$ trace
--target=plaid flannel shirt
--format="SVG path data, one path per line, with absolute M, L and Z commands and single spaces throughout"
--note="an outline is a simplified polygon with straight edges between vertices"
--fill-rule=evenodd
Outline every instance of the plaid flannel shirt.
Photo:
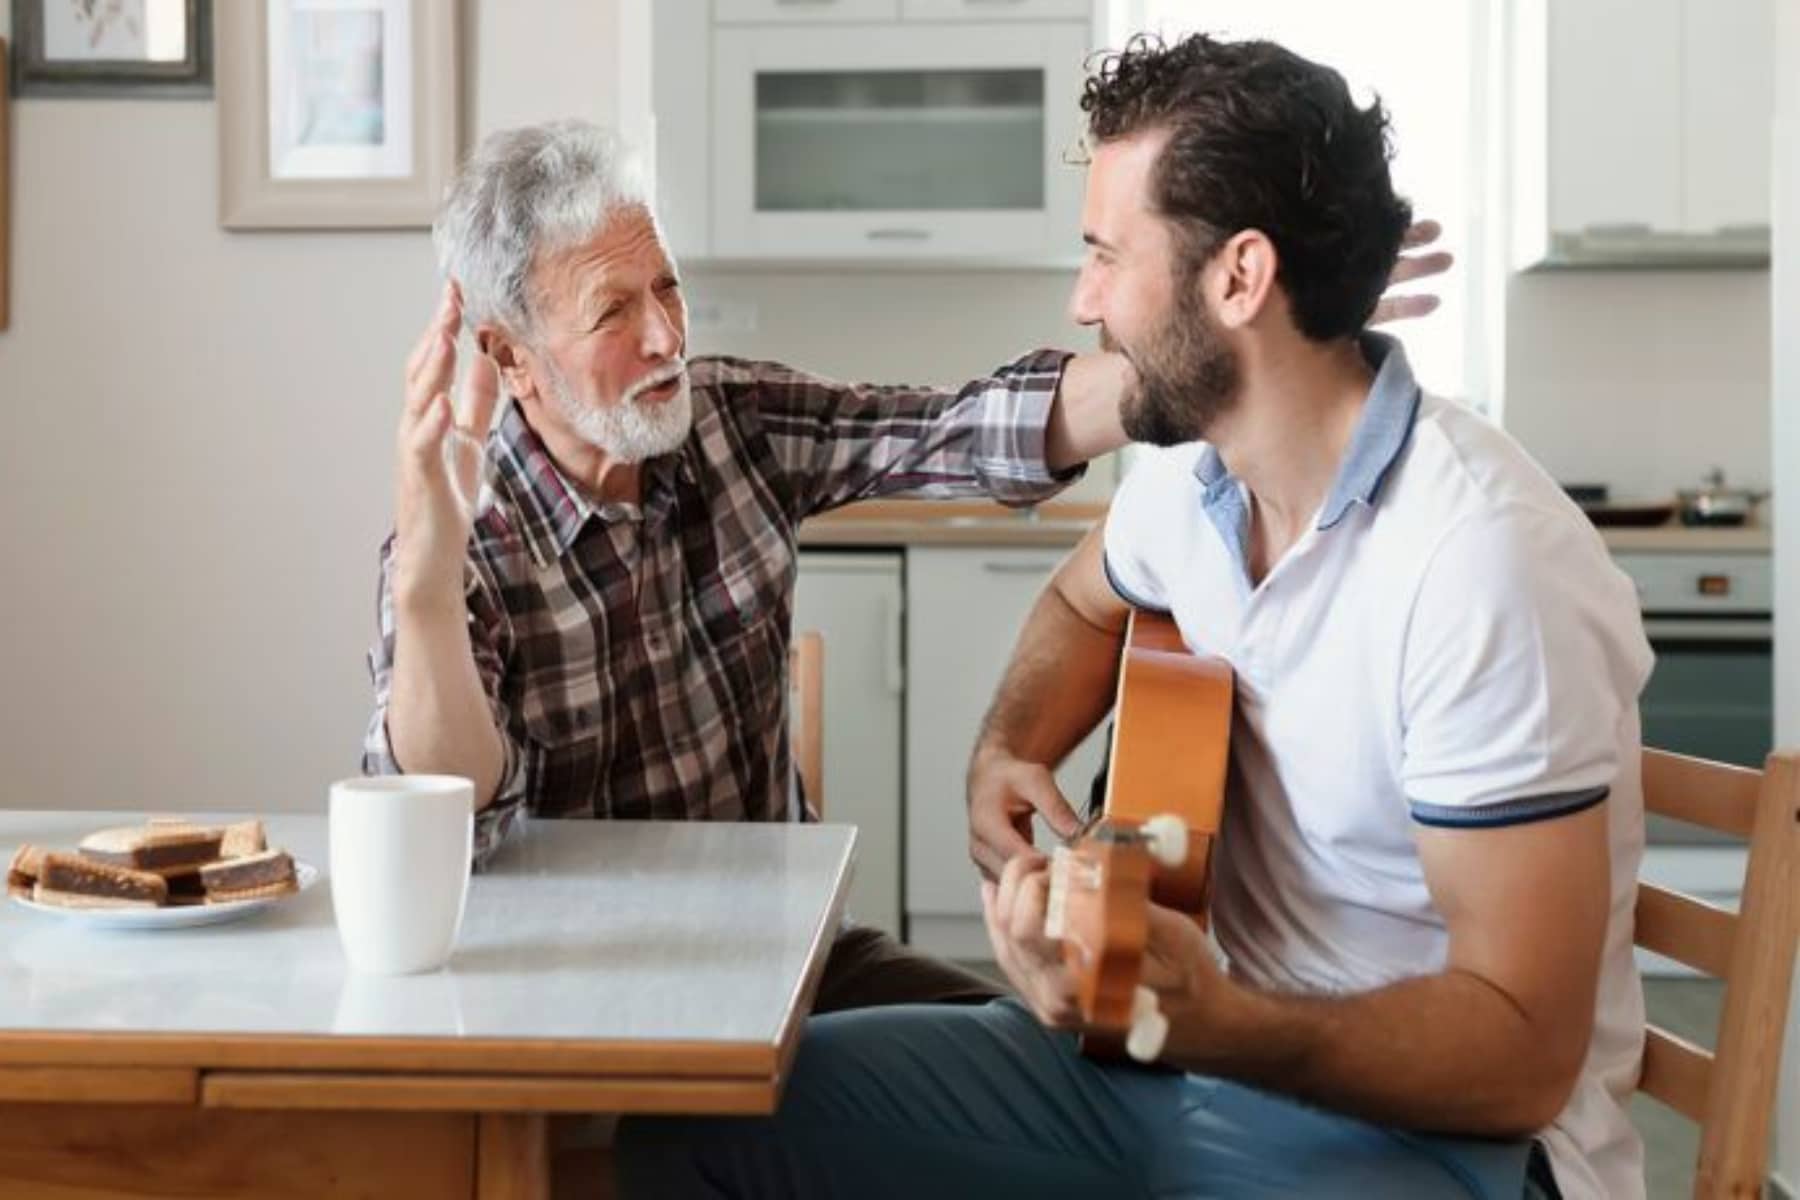
M 1045 427 L 1067 355 L 1040 350 L 956 390 L 840 384 L 774 364 L 725 358 L 690 361 L 693 430 L 677 452 L 645 463 L 641 504 L 595 504 L 566 479 L 513 403 L 488 440 L 487 486 L 466 559 L 466 598 L 473 654 L 506 753 L 499 793 L 477 820 L 477 858 L 486 858 L 525 811 L 542 816 L 746 820 L 805 820 L 790 779 L 786 705 L 787 656 L 797 560 L 796 530 L 806 516 L 860 499 L 897 494 L 932 497 L 981 495 L 1014 505 L 1042 501 L 1080 473 L 1052 475 L 1045 461 Z M 395 635 L 391 582 L 393 537 L 381 549 L 378 643 L 368 655 L 377 703 L 363 744 L 365 773 L 399 773 L 386 728 Z

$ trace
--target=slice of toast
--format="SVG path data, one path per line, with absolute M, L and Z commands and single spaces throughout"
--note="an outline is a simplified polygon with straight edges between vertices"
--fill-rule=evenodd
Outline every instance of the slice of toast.
M 170 876 L 190 873 L 219 858 L 224 832 L 218 828 L 160 820 L 149 824 L 106 829 L 91 834 L 79 843 L 78 850 L 81 857 L 93 862 Z
M 51 852 L 43 855 L 41 872 L 34 887 L 34 897 L 41 902 L 73 907 L 130 906 L 156 907 L 165 904 L 168 898 L 168 882 L 158 874 L 92 861 L 82 857 Z
M 153 901 L 65 892 L 47 887 L 41 882 L 33 888 L 32 898 L 36 903 L 49 906 L 76 909 L 154 909 L 162 906 Z
M 219 857 L 228 860 L 246 857 L 264 852 L 268 847 L 264 823 L 259 819 L 250 819 L 228 825 L 224 828 Z
M 297 880 L 292 878 L 266 885 L 208 892 L 202 902 L 207 905 L 215 905 L 247 900 L 276 897 L 294 894 L 299 890 Z
M 12 858 L 7 872 L 6 887 L 9 895 L 30 896 L 41 873 L 44 850 L 28 843 L 19 846 Z
M 297 888 L 296 872 L 292 857 L 281 849 L 269 849 L 257 854 L 206 865 L 200 869 L 200 876 L 209 902 L 221 902 L 225 900 L 254 898 L 261 895 L 284 894 Z

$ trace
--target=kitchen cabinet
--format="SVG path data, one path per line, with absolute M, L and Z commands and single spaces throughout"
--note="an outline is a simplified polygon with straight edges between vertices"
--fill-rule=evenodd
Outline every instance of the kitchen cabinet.
M 947 21 L 963 20 L 978 21 L 1035 20 L 1055 19 L 1085 21 L 1090 17 L 1089 0 L 901 0 L 903 17 L 910 20 Z
M 1683 123 L 1683 227 L 1693 233 L 1725 228 L 1768 228 L 1771 222 L 1772 166 L 1772 130 L 1774 99 L 1774 0 L 1687 0 L 1683 8 L 1684 86 Z
M 987 958 L 990 954 L 982 922 L 976 873 L 968 854 L 965 773 L 978 729 L 1013 650 L 1019 627 L 1064 554 L 1047 549 L 914 548 L 907 551 L 906 844 L 905 897 L 909 941 L 925 951 L 955 958 Z M 1103 762 L 1104 730 L 1088 738 L 1056 772 L 1060 788 L 1078 812 L 1084 811 L 1089 785 Z
M 1083 173 L 1066 158 L 1080 143 L 1082 69 L 1093 29 L 1086 0 L 921 0 L 888 7 L 866 0 L 790 3 L 773 0 L 722 1 L 710 17 L 702 0 L 665 0 L 652 14 L 654 159 L 659 201 L 671 246 L 683 260 L 775 264 L 1074 266 L 1080 260 L 1079 215 Z
M 1521 0 L 1511 8 L 1513 258 L 1516 266 L 1753 266 L 1767 263 L 1773 94 L 1773 0 Z
M 714 20 L 720 23 L 796 23 L 892 21 L 899 16 L 899 0 L 714 0 Z
M 856 921 L 901 936 L 901 786 L 902 700 L 906 672 L 902 656 L 902 560 L 899 552 L 835 553 L 808 551 L 801 553 L 792 629 L 821 632 L 824 643 L 823 729 L 824 820 L 857 826 L 856 865 L 846 908 Z

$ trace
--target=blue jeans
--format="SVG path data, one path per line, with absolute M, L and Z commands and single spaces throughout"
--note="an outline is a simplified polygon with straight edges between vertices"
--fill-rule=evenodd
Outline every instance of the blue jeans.
M 1517 1199 L 1542 1195 L 1527 1179 L 1532 1144 L 1420 1135 L 1384 1128 L 1222 1080 L 1092 1062 L 1078 1053 L 1073 1037 L 1045 1030 L 1017 1001 L 1003 1000 L 975 1008 L 909 1006 L 835 1013 L 810 1020 L 782 1106 L 772 1118 L 629 1118 L 620 1128 L 617 1153 L 622 1194 L 628 1197 L 925 1197 L 929 1200 L 1084 1197 L 1303 1197 Z

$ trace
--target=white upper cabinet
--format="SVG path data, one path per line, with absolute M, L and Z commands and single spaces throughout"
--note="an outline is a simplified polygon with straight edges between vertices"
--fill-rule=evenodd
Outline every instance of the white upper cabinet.
M 653 83 L 658 200 L 675 253 L 687 260 L 929 265 L 1072 266 L 1080 260 L 1079 214 L 1084 173 L 1076 162 L 1082 128 L 1079 100 L 1092 29 L 1087 0 L 896 0 L 894 19 L 864 19 L 880 8 L 863 0 L 835 0 L 815 6 L 832 19 L 787 20 L 808 5 L 770 0 L 719 0 L 710 22 L 694 0 L 661 0 L 655 11 Z
M 1685 71 L 1683 205 L 1684 227 L 1691 232 L 1770 225 L 1772 136 L 1775 85 L 1774 4 L 1769 0 L 1688 0 L 1684 14 Z
M 1089 0 L 901 0 L 903 17 L 912 20 L 946 21 L 959 20 L 992 21 L 1023 20 L 1088 20 L 1090 13 Z
M 1681 33 L 1683 0 L 1550 0 L 1550 204 L 1552 228 L 1557 232 L 1639 224 L 1664 231 L 1680 228 Z
M 1767 261 L 1773 100 L 1773 0 L 1520 0 L 1512 6 L 1512 163 L 1515 265 L 1756 265 Z
M 714 0 L 714 20 L 723 23 L 866 22 L 896 20 L 900 13 L 900 0 Z

